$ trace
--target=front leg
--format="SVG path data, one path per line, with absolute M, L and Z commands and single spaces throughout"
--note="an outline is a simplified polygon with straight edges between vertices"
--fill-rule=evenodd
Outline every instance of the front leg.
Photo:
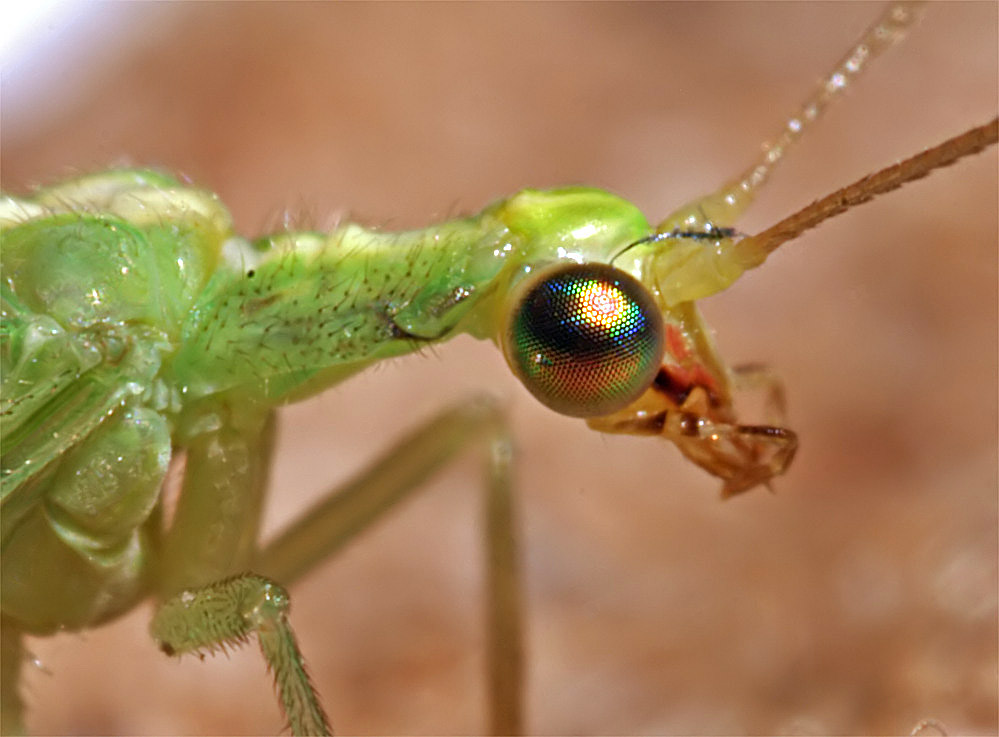
M 167 655 L 209 652 L 243 644 L 251 635 L 256 634 L 263 654 L 274 677 L 281 702 L 294 735 L 331 735 L 332 731 L 306 671 L 304 661 L 287 618 L 289 596 L 283 587 L 265 578 L 250 574 L 244 574 L 196 589 L 183 591 L 165 602 L 152 621 L 151 632 Z
M 195 429 L 183 436 L 186 444 L 186 462 L 183 489 L 161 549 L 156 587 L 163 601 L 151 624 L 151 634 L 167 655 L 211 652 L 242 644 L 255 634 L 275 682 L 280 701 L 294 735 L 331 735 L 331 730 L 307 672 L 288 619 L 289 595 L 279 583 L 247 572 L 252 564 L 275 435 L 273 412 L 261 405 L 235 398 L 216 402 L 188 425 Z
M 246 553 L 245 535 L 225 524 L 237 518 L 255 532 L 270 449 L 270 423 L 265 415 L 220 424 L 196 445 L 189 446 L 184 492 L 164 548 L 169 555 L 163 564 L 162 594 L 169 597 L 153 620 L 152 634 L 168 654 L 204 653 L 238 644 L 256 634 L 276 682 L 283 709 L 295 734 L 325 734 L 330 730 L 287 621 L 288 597 L 281 585 L 292 584 L 411 496 L 423 481 L 472 444 L 485 444 L 487 455 L 485 526 L 487 581 L 488 680 L 491 730 L 498 734 L 518 734 L 522 727 L 522 647 L 519 574 L 513 530 L 513 510 L 510 478 L 511 448 L 503 415 L 493 403 L 478 400 L 449 409 L 411 433 L 343 488 L 333 491 L 261 551 Z M 246 498 L 235 495 L 237 484 L 243 489 Z
M 209 407 L 198 408 L 186 417 L 179 434 L 185 453 L 183 486 L 163 540 L 154 590 L 162 600 L 182 590 L 209 584 L 250 569 L 256 545 L 274 445 L 276 423 L 272 409 L 241 396 L 217 398 Z

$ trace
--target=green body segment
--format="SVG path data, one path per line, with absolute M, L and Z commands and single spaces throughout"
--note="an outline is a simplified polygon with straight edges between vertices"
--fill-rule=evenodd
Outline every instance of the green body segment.
M 185 520 L 184 505 L 173 523 L 174 545 L 164 545 L 158 494 L 171 459 L 179 449 L 189 450 L 188 464 L 213 463 L 210 450 L 219 442 L 231 443 L 230 460 L 251 451 L 246 439 L 260 434 L 270 407 L 321 391 L 377 360 L 405 353 L 463 332 L 497 341 L 510 288 L 526 275 L 557 260 L 606 262 L 652 230 L 634 205 L 596 189 L 527 190 L 490 206 L 477 216 L 404 233 L 384 233 L 347 224 L 329 233 L 282 233 L 251 243 L 234 235 L 229 216 L 215 196 L 152 171 L 116 171 L 75 180 L 22 199 L 6 196 L 0 203 L 3 251 L 2 378 L 3 612 L 25 630 L 39 632 L 86 627 L 128 609 L 152 588 L 164 595 L 244 566 L 253 540 L 247 532 L 191 547 L 210 525 L 202 519 Z M 228 509 L 226 521 L 258 514 L 259 500 L 230 498 L 205 502 Z M 71 583 L 60 572 L 72 571 Z
M 2 374 L 2 535 L 3 613 L 28 630 L 39 632 L 88 626 L 128 609 L 145 591 L 158 532 L 151 523 L 172 453 L 176 392 L 161 379 L 161 369 L 176 347 L 186 314 L 214 267 L 228 227 L 228 215 L 211 195 L 180 186 L 173 180 L 152 172 L 124 171 L 84 178 L 42 191 L 29 200 L 4 198 L 1 203 L 3 285 L 0 367 Z
M 190 312 L 172 370 L 172 381 L 193 396 L 204 396 L 236 388 L 249 388 L 271 402 L 294 400 L 323 389 L 377 360 L 406 353 L 464 331 L 480 338 L 494 338 L 508 288 L 530 270 L 559 259 L 606 261 L 615 250 L 648 234 L 650 228 L 641 213 L 629 203 L 601 190 L 577 188 L 545 192 L 527 190 L 492 206 L 476 216 L 409 232 L 385 233 L 347 224 L 327 234 L 287 232 L 249 244 L 233 240 L 226 247 L 224 260 Z

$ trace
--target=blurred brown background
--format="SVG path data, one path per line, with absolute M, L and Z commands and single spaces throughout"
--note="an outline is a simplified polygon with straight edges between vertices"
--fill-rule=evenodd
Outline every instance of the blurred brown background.
M 445 403 L 486 390 L 508 400 L 519 445 L 519 506 L 527 581 L 529 730 L 534 733 L 906 733 L 925 717 L 941 720 L 952 734 L 997 732 L 997 161 L 994 149 L 824 225 L 727 292 L 703 304 L 729 362 L 766 361 L 784 377 L 802 450 L 774 496 L 760 490 L 722 505 L 717 484 L 662 441 L 600 436 L 539 406 L 511 379 L 493 346 L 462 339 L 425 355 L 395 361 L 282 414 L 282 440 L 266 527 L 268 533 Z M 469 211 L 523 187 L 587 182 L 628 196 L 655 219 L 740 170 L 880 10 L 871 4 L 661 4 L 291 5 L 287 4 L 82 5 L 80 22 L 52 24 L 42 53 L 3 68 L 2 185 L 8 191 L 126 162 L 176 170 L 219 192 L 247 235 L 280 226 L 284 213 L 320 225 L 341 213 L 368 224 L 408 228 Z M 472 452 L 397 514 L 294 589 L 292 619 L 336 729 L 343 734 L 478 732 L 484 728 L 478 457 Z M 997 5 L 933 5 L 904 46 L 889 53 L 793 154 L 742 227 L 752 233 L 817 196 L 990 117 L 997 108 Z M 254 648 L 204 662 L 163 658 L 146 635 L 149 606 L 99 630 L 31 642 L 42 667 L 27 677 L 30 725 L 36 733 L 233 734 L 277 733 L 283 724 L 261 657 Z

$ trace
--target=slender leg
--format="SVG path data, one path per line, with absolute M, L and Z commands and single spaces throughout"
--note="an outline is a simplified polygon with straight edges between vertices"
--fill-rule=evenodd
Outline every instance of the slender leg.
M 257 539 L 274 442 L 274 418 L 270 409 L 235 397 L 217 401 L 198 415 L 198 420 L 189 425 L 209 429 L 190 432 L 182 441 L 186 454 L 183 487 L 163 543 L 155 585 L 161 599 L 185 589 L 201 586 L 249 570 Z
M 273 444 L 274 416 L 267 408 L 234 398 L 212 403 L 190 427 L 199 429 L 184 437 L 186 453 L 184 484 L 170 528 L 164 537 L 157 581 L 159 597 L 166 599 L 151 622 L 151 633 L 166 654 L 203 653 L 241 644 L 255 634 L 274 679 L 281 704 L 295 735 L 323 735 L 332 733 L 307 673 L 287 617 L 289 596 L 279 584 L 248 572 L 254 551 Z
M 151 626 L 153 636 L 168 655 L 224 649 L 245 642 L 251 634 L 256 634 L 262 651 L 275 680 L 276 687 L 294 735 L 328 735 L 332 732 L 309 678 L 287 617 L 290 597 L 280 585 L 259 576 L 244 574 L 196 589 L 184 591 L 163 604 L 155 616 Z
M 489 638 L 490 729 L 496 734 L 515 734 L 522 730 L 522 662 L 520 592 L 510 477 L 511 448 L 501 412 L 490 401 L 478 400 L 445 411 L 411 433 L 347 485 L 324 498 L 260 553 L 252 569 L 288 585 L 347 543 L 416 490 L 419 484 L 474 442 L 483 442 L 488 448 L 488 491 L 486 501 L 487 623 Z
M 487 612 L 491 730 L 502 735 L 520 732 L 522 679 L 520 593 L 514 534 L 510 472 L 512 451 L 502 415 L 493 403 L 482 400 L 449 409 L 411 433 L 345 487 L 332 492 L 256 555 L 246 555 L 245 535 L 230 531 L 232 519 L 240 519 L 255 532 L 271 444 L 268 417 L 248 408 L 216 406 L 214 428 L 189 444 L 184 488 L 175 518 L 165 541 L 161 595 L 169 597 L 153 620 L 152 633 L 167 654 L 211 651 L 239 644 L 255 633 L 275 678 L 281 700 L 294 734 L 323 734 L 330 731 L 287 620 L 288 596 L 280 584 L 288 586 L 370 526 L 417 489 L 420 483 L 471 444 L 482 441 L 488 448 L 486 514 Z
M 503 433 L 492 442 L 488 495 L 486 501 L 486 552 L 488 584 L 487 589 L 487 618 L 490 709 L 490 727 L 493 735 L 520 734 L 523 728 L 522 679 L 523 657 L 519 568 L 515 533 L 515 515 L 510 475 L 512 449 L 510 441 Z

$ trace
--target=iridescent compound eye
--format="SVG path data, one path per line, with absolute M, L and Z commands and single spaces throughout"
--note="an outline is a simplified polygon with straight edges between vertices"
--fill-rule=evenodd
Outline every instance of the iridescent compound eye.
M 509 363 L 525 386 L 542 403 L 563 414 L 581 417 L 608 414 L 626 406 L 650 386 L 658 370 L 664 351 L 664 332 L 662 316 L 650 293 L 634 278 L 622 271 L 603 264 L 573 264 L 541 273 L 521 290 L 521 298 L 512 313 L 504 338 L 504 349 Z

